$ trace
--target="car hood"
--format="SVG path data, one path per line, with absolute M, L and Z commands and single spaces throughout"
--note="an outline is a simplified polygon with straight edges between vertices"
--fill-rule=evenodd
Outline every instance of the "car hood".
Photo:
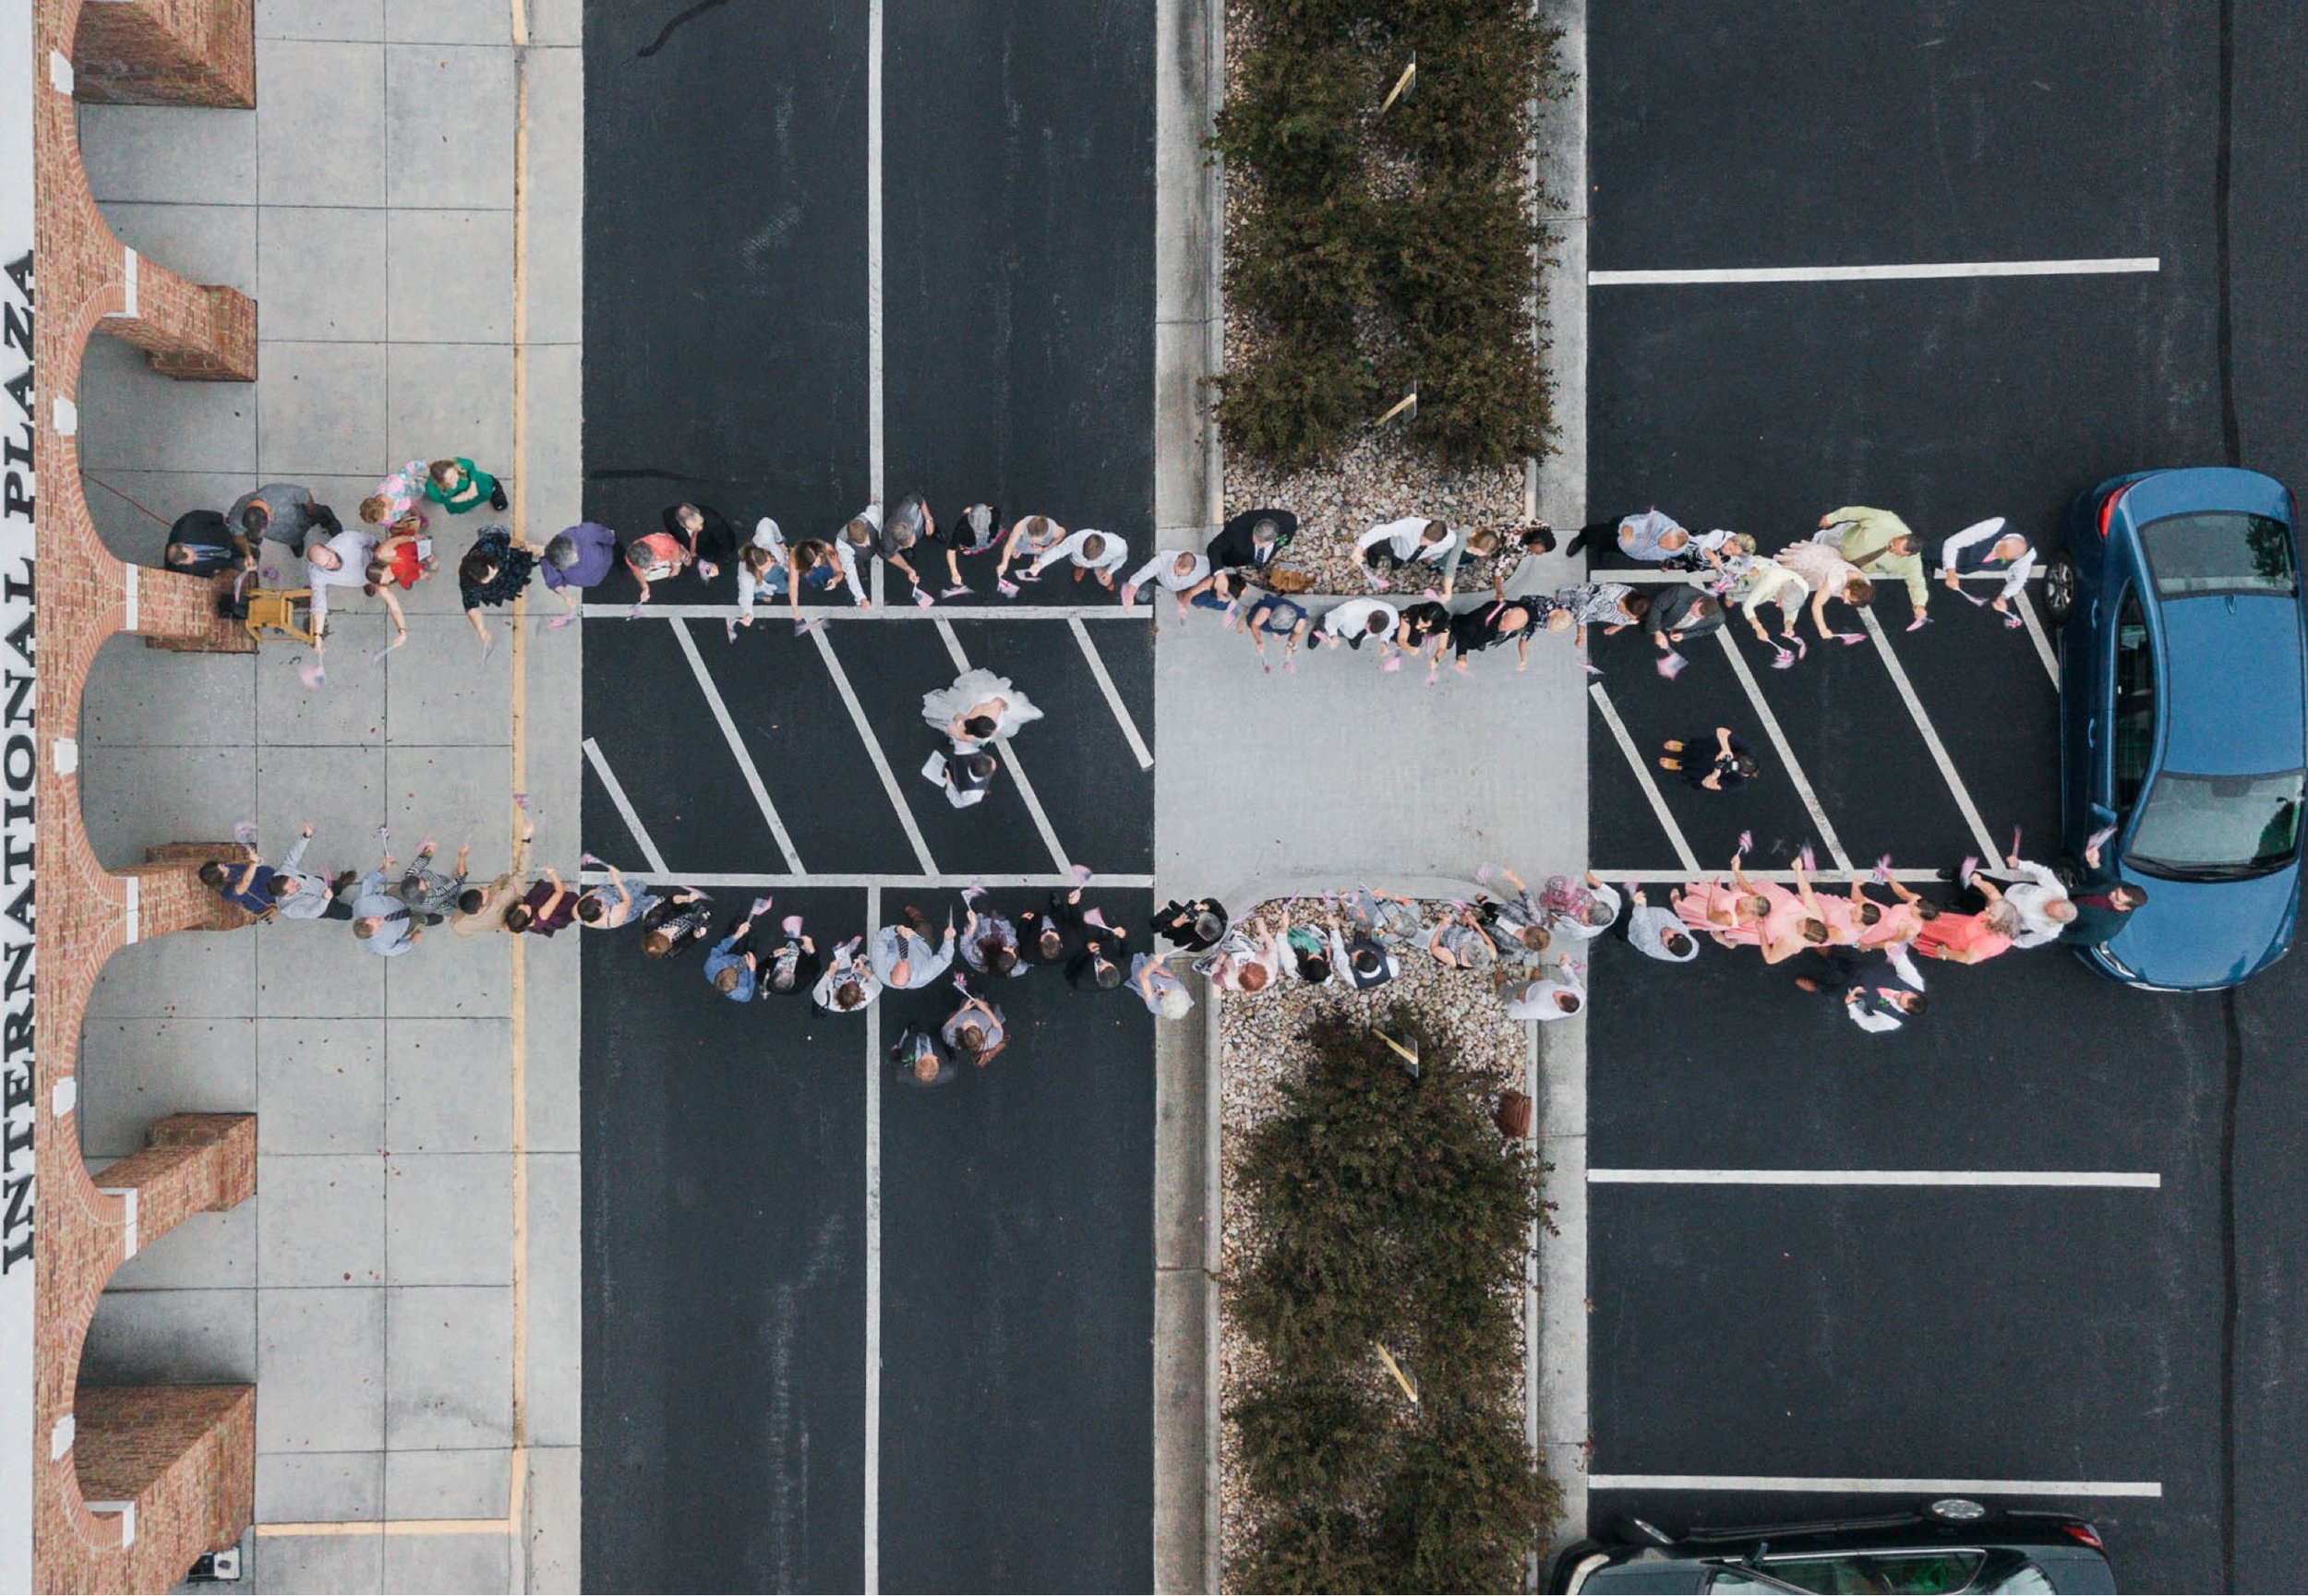
M 2150 898 L 2103 948 L 2138 980 L 2158 987 L 2206 990 L 2232 985 L 2256 971 L 2281 951 L 2292 927 L 2301 884 L 2298 860 L 2265 876 L 2241 881 L 2205 882 L 2170 880 L 2123 868 L 2121 876 L 2144 887 Z
M 2167 744 L 2162 762 L 2169 768 L 2203 774 L 2255 774 L 2299 768 L 2308 761 L 2308 700 L 2303 699 L 2302 618 L 2299 600 L 2287 594 L 2205 594 L 2168 600 L 2161 606 L 2167 698 Z

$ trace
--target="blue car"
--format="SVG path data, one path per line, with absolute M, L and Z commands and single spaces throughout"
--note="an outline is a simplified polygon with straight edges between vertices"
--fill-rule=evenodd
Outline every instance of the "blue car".
M 2237 984 L 2283 955 L 2293 933 L 2300 889 L 2302 808 L 2308 764 L 2308 618 L 2301 588 L 2295 499 L 2284 486 L 2264 474 L 2226 467 L 2141 472 L 2098 484 L 2074 503 L 2062 549 L 2046 566 L 2045 608 L 2062 629 L 2062 822 L 2067 852 L 2080 859 L 2092 837 L 2106 832 L 2102 869 L 2146 889 L 2147 900 L 2114 937 L 2080 951 L 2100 973 L 2138 988 L 2207 991 Z

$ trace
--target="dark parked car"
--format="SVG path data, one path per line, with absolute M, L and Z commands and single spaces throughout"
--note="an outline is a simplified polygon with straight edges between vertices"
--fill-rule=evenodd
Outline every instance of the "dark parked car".
M 2147 900 L 2113 938 L 2081 951 L 2098 972 L 2140 988 L 2202 991 L 2235 985 L 2281 956 L 2292 937 L 2300 889 L 2302 807 L 2308 763 L 2308 621 L 2301 589 L 2295 499 L 2283 485 L 2261 474 L 2222 467 L 2138 473 L 2102 483 L 2077 498 L 2045 579 L 2046 611 L 2062 626 L 2062 825 L 2068 854 L 2080 858 L 2089 838 L 2113 828 L 2101 858 L 2107 870 L 2146 889 Z
M 1944 1498 L 1916 1511 L 1872 1517 L 1716 1530 L 1695 1528 L 1673 1537 L 1639 1518 L 1629 1522 L 1639 1541 L 1619 1544 L 1583 1540 L 1559 1553 L 1551 1566 L 1547 1590 L 1605 1596 L 1694 1596 L 1698 1593 L 1814 1592 L 1826 1596 L 1938 1596 L 1956 1592 L 2114 1592 L 2117 1588 L 2098 1534 L 2089 1523 L 2062 1514 L 2015 1510 L 1993 1513 L 1967 1498 Z

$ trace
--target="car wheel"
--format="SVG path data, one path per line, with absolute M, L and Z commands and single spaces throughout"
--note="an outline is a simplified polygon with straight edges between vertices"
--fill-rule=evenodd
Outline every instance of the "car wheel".
M 1958 1497 L 1949 1497 L 1936 1500 L 1929 1504 L 1927 1510 L 1931 1517 L 1946 1523 L 1970 1523 L 1978 1521 L 1986 1516 L 1986 1509 L 1983 1505 L 1974 1500 Z
M 2077 572 L 2073 558 L 2063 550 L 2052 556 L 2046 568 L 2042 598 L 2048 617 L 2054 625 L 2063 625 L 2073 612 L 2077 590 Z

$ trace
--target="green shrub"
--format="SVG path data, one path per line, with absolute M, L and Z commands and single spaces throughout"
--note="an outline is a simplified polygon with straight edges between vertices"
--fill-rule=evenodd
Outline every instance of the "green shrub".
M 1277 338 L 1218 380 L 1218 415 L 1230 445 L 1288 469 L 1312 465 L 1342 450 L 1376 409 L 1377 380 L 1372 367 L 1348 347 L 1315 346 Z
M 1528 1234 L 1540 1215 L 1539 1170 L 1522 1143 L 1504 1144 L 1490 1121 L 1490 1085 L 1403 1013 L 1378 1024 L 1420 1056 L 1418 1077 L 1370 1026 L 1330 1017 L 1308 1027 L 1304 1077 L 1284 1090 L 1284 1110 L 1250 1137 L 1238 1170 L 1263 1245 L 1228 1293 L 1236 1322 L 1263 1352 L 1268 1375 L 1232 1407 L 1244 1472 L 1259 1506 L 1253 1555 L 1236 1583 L 1258 1590 L 1516 1590 L 1523 1556 L 1557 1511 L 1558 1494 L 1524 1450 L 1520 1415 L 1509 1398 L 1516 1380 L 1515 1335 Z M 1389 1378 L 1379 1374 L 1375 1344 L 1387 1346 L 1418 1382 L 1419 1403 L 1400 1402 Z

